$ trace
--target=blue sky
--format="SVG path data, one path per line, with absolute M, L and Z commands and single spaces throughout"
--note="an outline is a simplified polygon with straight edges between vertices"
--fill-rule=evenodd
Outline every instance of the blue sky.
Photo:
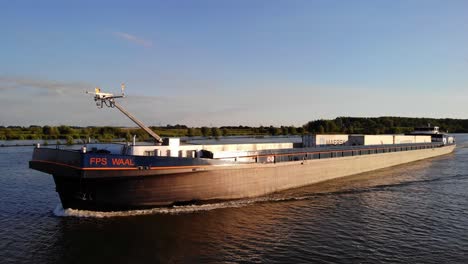
M 468 1 L 433 1 L 429 0 L 393 1 L 174 1 L 0 1 L 0 125 L 133 125 L 114 109 L 95 109 L 92 99 L 83 92 L 97 87 L 118 93 L 121 81 L 126 83 L 128 97 L 121 103 L 148 125 L 185 124 L 191 126 L 252 125 L 301 125 L 311 120 L 341 116 L 395 116 L 468 118 L 468 28 Z

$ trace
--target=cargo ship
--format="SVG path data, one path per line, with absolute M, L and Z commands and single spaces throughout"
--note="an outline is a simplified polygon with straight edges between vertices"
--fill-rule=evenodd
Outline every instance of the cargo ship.
M 122 95 L 116 96 L 96 89 L 93 95 L 98 107 L 108 106 L 119 110 L 152 136 L 156 144 L 151 145 L 127 144 L 88 144 L 76 149 L 44 148 L 39 145 L 34 149 L 32 159 L 29 163 L 30 168 L 52 175 L 63 207 L 76 209 L 98 211 L 115 211 L 150 208 L 155 207 L 256 197 L 337 178 L 379 169 L 451 153 L 456 146 L 453 137 L 439 132 L 437 127 L 426 128 L 407 135 L 304 135 L 301 143 L 283 142 L 232 144 L 182 144 L 179 138 L 162 138 L 119 105 L 114 99 L 124 97 L 122 87 Z

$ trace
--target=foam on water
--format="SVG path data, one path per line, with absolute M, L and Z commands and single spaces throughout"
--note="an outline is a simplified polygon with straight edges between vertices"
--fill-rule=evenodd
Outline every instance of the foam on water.
M 208 204 L 196 205 L 175 206 L 169 207 L 160 207 L 156 208 L 135 210 L 121 211 L 116 211 L 106 212 L 94 211 L 71 209 L 63 209 L 62 205 L 60 204 L 57 205 L 53 212 L 55 216 L 64 217 L 72 217 L 95 218 L 120 217 L 133 216 L 143 215 L 162 214 L 176 214 L 191 213 L 203 211 L 207 211 L 224 208 L 240 207 L 248 205 L 253 203 L 256 201 L 250 201 L 246 200 L 244 201 L 240 201 L 224 202 Z
M 53 215 L 60 217 L 70 217 L 93 218 L 123 217 L 130 216 L 161 214 L 177 214 L 192 213 L 227 208 L 235 208 L 247 206 L 254 204 L 268 202 L 277 202 L 294 201 L 305 200 L 313 198 L 321 194 L 317 194 L 313 195 L 309 195 L 297 197 L 273 196 L 267 196 L 263 197 L 230 201 L 214 203 L 186 205 L 182 206 L 160 207 L 148 209 L 144 209 L 123 211 L 112 211 L 108 212 L 71 209 L 63 209 L 62 205 L 59 203 L 53 211 Z

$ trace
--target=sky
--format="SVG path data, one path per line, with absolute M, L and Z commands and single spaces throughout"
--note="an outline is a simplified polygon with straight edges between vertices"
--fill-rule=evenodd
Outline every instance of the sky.
M 0 0 L 0 126 L 21 125 L 135 126 L 116 109 L 97 109 L 91 96 L 84 93 L 98 87 L 107 92 L 120 93 L 120 83 L 126 83 L 126 97 L 120 101 L 124 107 L 148 125 L 184 124 L 190 126 L 212 126 L 235 125 L 259 126 L 302 125 L 312 120 L 349 116 L 362 117 L 394 116 L 444 118 L 468 118 L 468 1 L 437 0 L 352 0 L 278 0 L 116 1 L 42 1 Z

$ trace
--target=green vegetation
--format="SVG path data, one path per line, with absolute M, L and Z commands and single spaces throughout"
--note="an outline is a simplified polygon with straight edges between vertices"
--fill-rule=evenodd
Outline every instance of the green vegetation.
M 262 126 L 258 127 L 240 126 L 208 127 L 188 127 L 184 125 L 168 125 L 164 127 L 149 127 L 162 137 L 190 137 L 201 136 L 218 138 L 222 136 L 238 136 L 299 135 L 307 133 L 332 133 L 383 134 L 404 133 L 412 131 L 416 127 L 426 126 L 429 124 L 440 127 L 442 131 L 448 131 L 452 133 L 468 133 L 468 119 L 443 119 L 421 118 L 389 117 L 367 118 L 345 117 L 341 117 L 331 120 L 319 120 L 311 121 L 301 127 L 287 126 L 276 127 L 272 126 L 266 127 Z M 24 127 L 16 126 L 0 127 L 0 140 L 44 140 L 44 143 L 61 139 L 70 144 L 75 140 L 80 140 L 85 143 L 89 139 L 96 140 L 100 142 L 110 142 L 116 140 L 126 141 L 130 142 L 135 134 L 140 142 L 151 139 L 143 130 L 135 128 L 99 127 L 51 126 L 45 126 L 34 126 Z
M 151 140 L 150 136 L 141 129 L 133 128 L 103 127 L 83 127 L 67 126 L 63 125 L 59 126 L 46 126 L 41 127 L 37 126 L 22 127 L 18 126 L 0 127 L 0 140 L 42 140 L 48 144 L 51 141 L 64 140 L 68 144 L 72 144 L 72 142 L 78 140 L 84 142 L 89 140 L 103 142 L 109 142 L 117 140 L 130 142 L 135 134 L 139 141 Z M 290 135 L 296 135 L 304 133 L 304 128 L 288 127 L 259 127 L 237 126 L 211 127 L 189 127 L 182 125 L 176 125 L 174 126 L 168 125 L 164 127 L 149 127 L 162 137 L 198 137 L 202 136 L 207 137 L 219 138 L 223 136 L 245 136 Z
M 429 124 L 432 126 L 439 126 L 442 131 L 448 131 L 451 133 L 468 133 L 468 119 L 449 119 L 417 118 L 395 117 L 360 118 L 352 117 L 340 117 L 333 120 L 321 120 L 311 121 L 304 125 L 304 128 L 311 133 L 323 133 L 374 134 L 395 134 L 411 132 L 416 127 L 424 127 Z

